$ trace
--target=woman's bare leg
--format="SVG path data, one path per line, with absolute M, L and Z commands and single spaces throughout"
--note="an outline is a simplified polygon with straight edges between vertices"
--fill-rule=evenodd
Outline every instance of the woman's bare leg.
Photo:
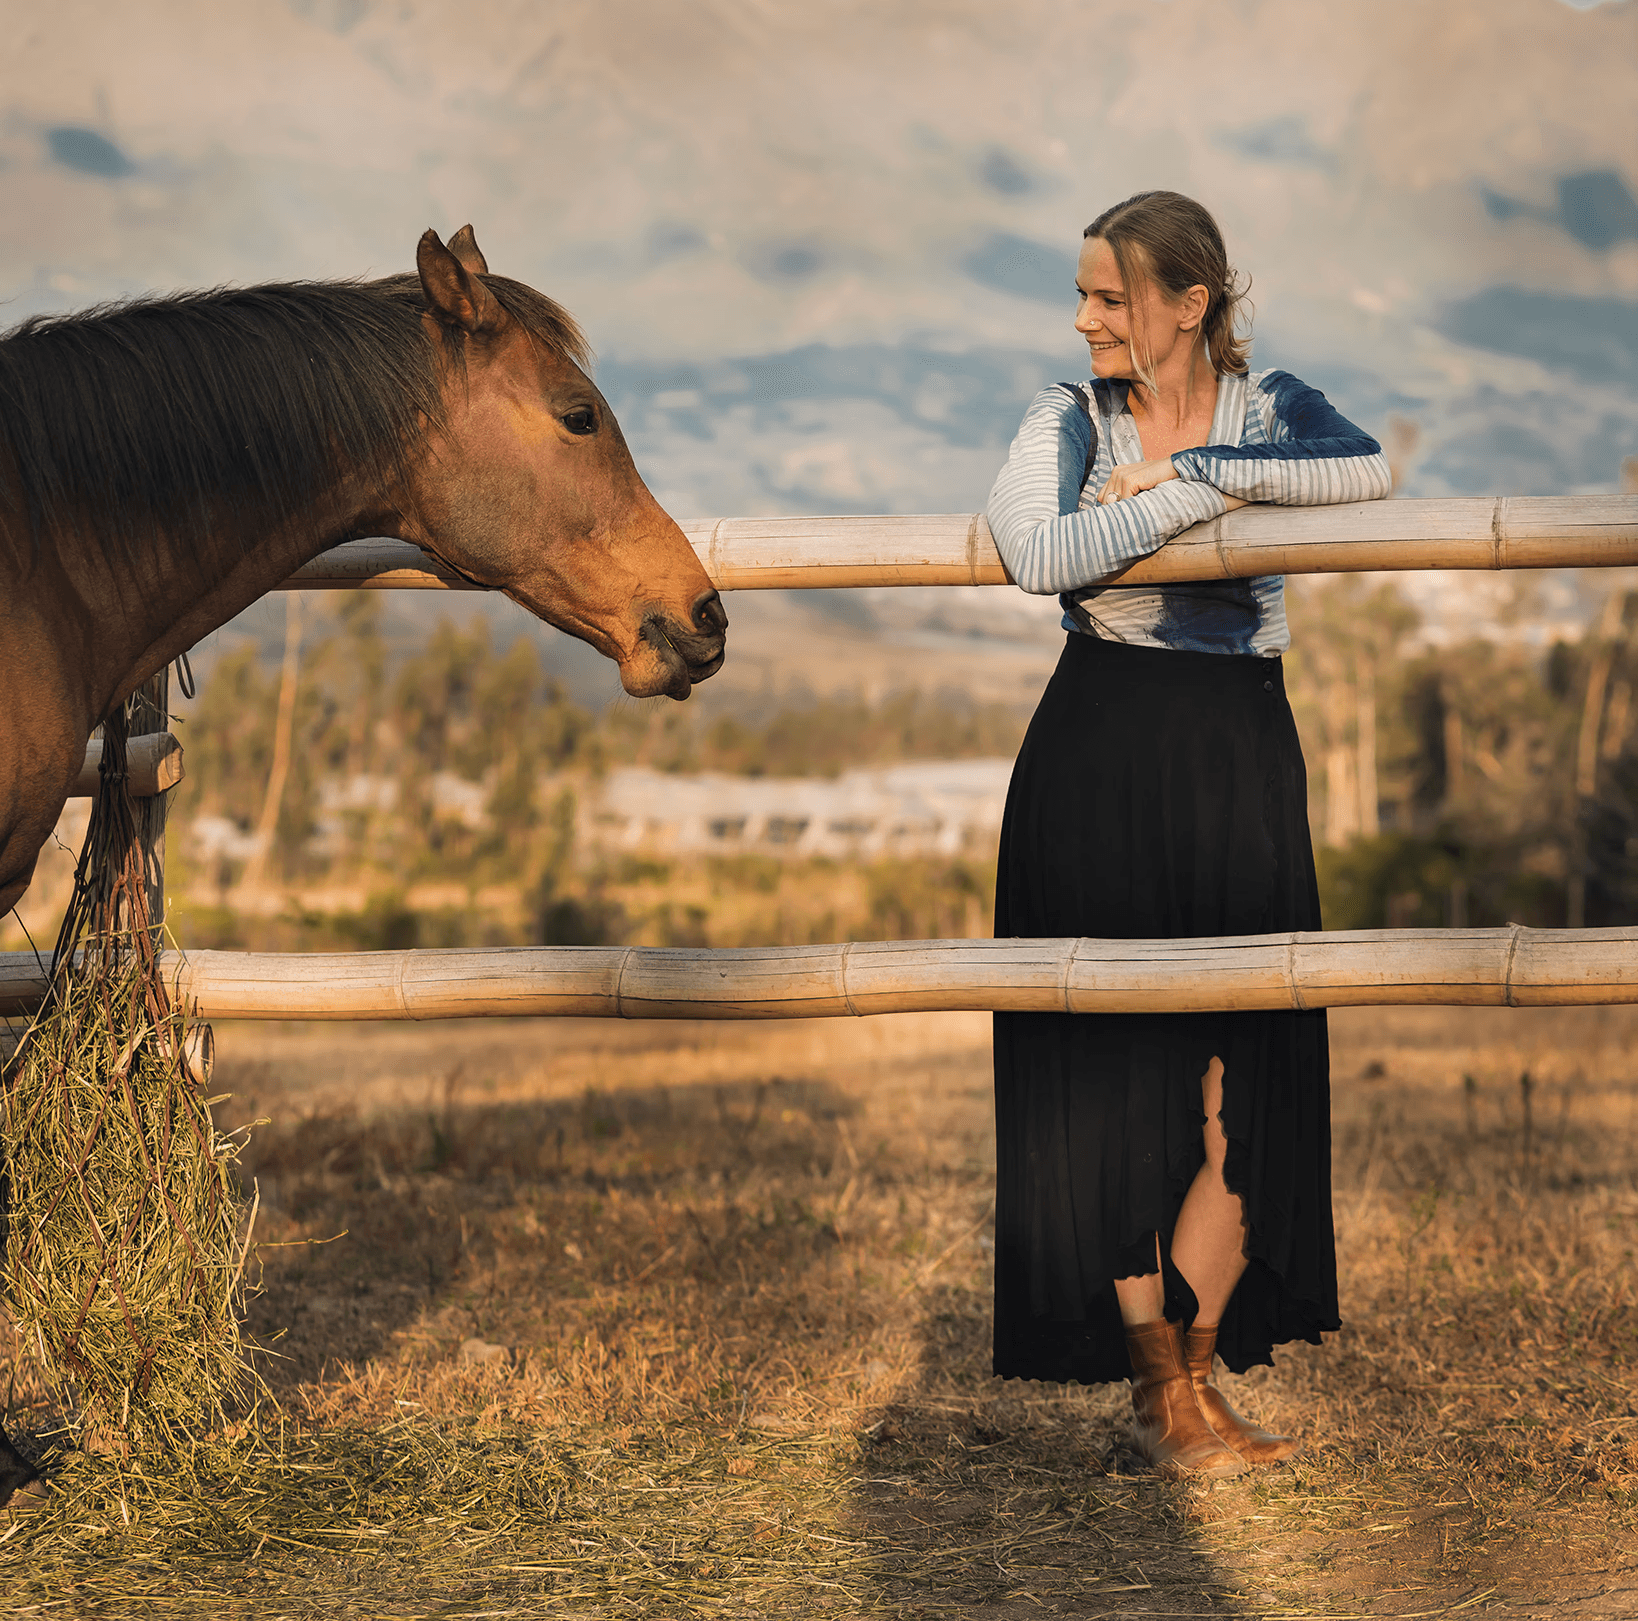
M 1227 1140 L 1220 1117 L 1223 1098 L 1223 1064 L 1214 1056 L 1202 1080 L 1206 1160 L 1185 1197 L 1171 1245 L 1172 1260 L 1194 1291 L 1198 1304 L 1197 1325 L 1208 1326 L 1218 1324 L 1247 1264 L 1245 1253 L 1246 1224 L 1242 1198 L 1228 1190 L 1223 1177 Z
M 1242 1200 L 1227 1189 L 1222 1172 L 1227 1144 L 1221 1121 L 1223 1066 L 1214 1056 L 1202 1081 L 1207 1159 L 1186 1196 L 1171 1248 L 1173 1260 L 1192 1286 L 1198 1302 L 1198 1316 L 1183 1336 L 1184 1352 L 1199 1409 L 1211 1430 L 1245 1461 L 1258 1466 L 1283 1462 L 1301 1449 L 1298 1441 L 1269 1431 L 1238 1414 L 1211 1380 L 1218 1325 L 1247 1264 L 1245 1254 L 1246 1225 Z
M 1245 1224 L 1242 1200 L 1226 1188 L 1223 1172 L 1227 1141 L 1220 1119 L 1224 1070 L 1220 1058 L 1213 1057 L 1202 1079 L 1206 1160 L 1187 1192 L 1171 1244 L 1171 1258 L 1193 1289 L 1199 1305 L 1197 1320 L 1202 1326 L 1217 1324 L 1247 1264 L 1244 1253 Z M 1115 1289 L 1123 1321 L 1130 1326 L 1156 1321 L 1164 1314 L 1164 1284 L 1159 1272 L 1159 1252 L 1157 1240 L 1156 1273 L 1115 1280 Z
M 1160 1259 L 1157 1239 L 1155 1273 L 1113 1280 L 1123 1324 L 1135 1326 L 1158 1321 L 1164 1314 L 1164 1284 L 1159 1271 Z

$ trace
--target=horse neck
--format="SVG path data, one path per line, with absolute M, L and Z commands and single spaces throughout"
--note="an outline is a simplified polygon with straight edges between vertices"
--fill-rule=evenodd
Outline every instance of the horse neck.
M 358 492 L 344 489 L 330 492 L 290 520 L 259 525 L 252 519 L 232 530 L 212 533 L 198 549 L 185 545 L 175 535 L 161 534 L 140 563 L 100 559 L 100 565 L 85 569 L 76 594 L 97 624 L 107 628 L 96 644 L 96 679 L 90 696 L 97 718 L 154 674 L 288 579 L 298 568 L 330 546 L 366 534 L 395 534 L 399 526 L 395 513 L 367 507 Z

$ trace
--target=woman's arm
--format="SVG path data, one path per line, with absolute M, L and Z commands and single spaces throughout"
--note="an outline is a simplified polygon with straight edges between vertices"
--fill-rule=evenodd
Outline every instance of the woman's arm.
M 1392 493 L 1391 473 L 1377 442 L 1339 414 L 1321 394 L 1283 371 L 1268 372 L 1255 386 L 1253 405 L 1259 411 L 1268 443 L 1234 446 L 1210 446 L 1178 452 L 1170 460 L 1181 481 L 1198 481 L 1244 501 L 1297 505 L 1319 505 L 1379 499 Z
M 1038 394 L 1029 408 L 990 495 L 986 514 L 1000 554 L 1017 585 L 1032 594 L 1055 595 L 1101 582 L 1190 526 L 1222 514 L 1230 505 L 1212 483 L 1182 476 L 1113 504 L 1078 510 L 1091 424 L 1075 399 L 1062 388 L 1049 388 Z

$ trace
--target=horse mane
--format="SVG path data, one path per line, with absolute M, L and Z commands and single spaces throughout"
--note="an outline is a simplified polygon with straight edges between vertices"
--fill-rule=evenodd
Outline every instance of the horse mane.
M 292 282 L 122 300 L 71 314 L 32 317 L 0 337 L 0 453 L 0 499 L 26 514 L 38 549 L 56 523 L 75 522 L 112 562 L 139 567 L 161 533 L 191 556 L 202 556 L 211 535 L 253 521 L 269 529 L 292 519 L 348 473 L 384 491 L 404 476 L 413 446 L 443 416 L 437 348 L 421 321 L 427 304 L 417 276 L 401 275 L 370 281 Z M 485 275 L 486 288 L 538 344 L 584 367 L 590 361 L 585 339 L 568 311 L 520 281 Z M 459 338 L 446 330 L 443 356 L 461 370 L 465 354 Z

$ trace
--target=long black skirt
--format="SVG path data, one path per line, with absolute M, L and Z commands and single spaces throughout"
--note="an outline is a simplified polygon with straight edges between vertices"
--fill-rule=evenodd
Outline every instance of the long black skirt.
M 1248 1267 L 1219 1328 L 1218 1349 L 1231 1370 L 1271 1361 L 1272 1346 L 1339 1327 L 1330 1187 L 1328 1044 L 1324 1011 L 1171 1015 L 996 1014 L 994 1036 L 998 1161 L 994 1370 L 999 1376 L 1093 1383 L 1124 1379 L 1130 1371 L 1113 1280 L 1156 1271 L 1156 1235 L 1167 1252 L 1186 1191 L 1204 1162 L 1202 1077 L 1214 1055 L 1224 1062 L 1225 1182 L 1245 1201 Z M 1320 916 L 1306 804 L 1306 773 L 1278 659 L 1137 648 L 1072 633 L 1029 728 L 1011 781 L 1000 847 L 996 936 L 1146 938 L 1237 935 L 1320 928 Z M 1163 1259 L 1167 1316 L 1188 1323 L 1198 1308 L 1188 1282 Z

